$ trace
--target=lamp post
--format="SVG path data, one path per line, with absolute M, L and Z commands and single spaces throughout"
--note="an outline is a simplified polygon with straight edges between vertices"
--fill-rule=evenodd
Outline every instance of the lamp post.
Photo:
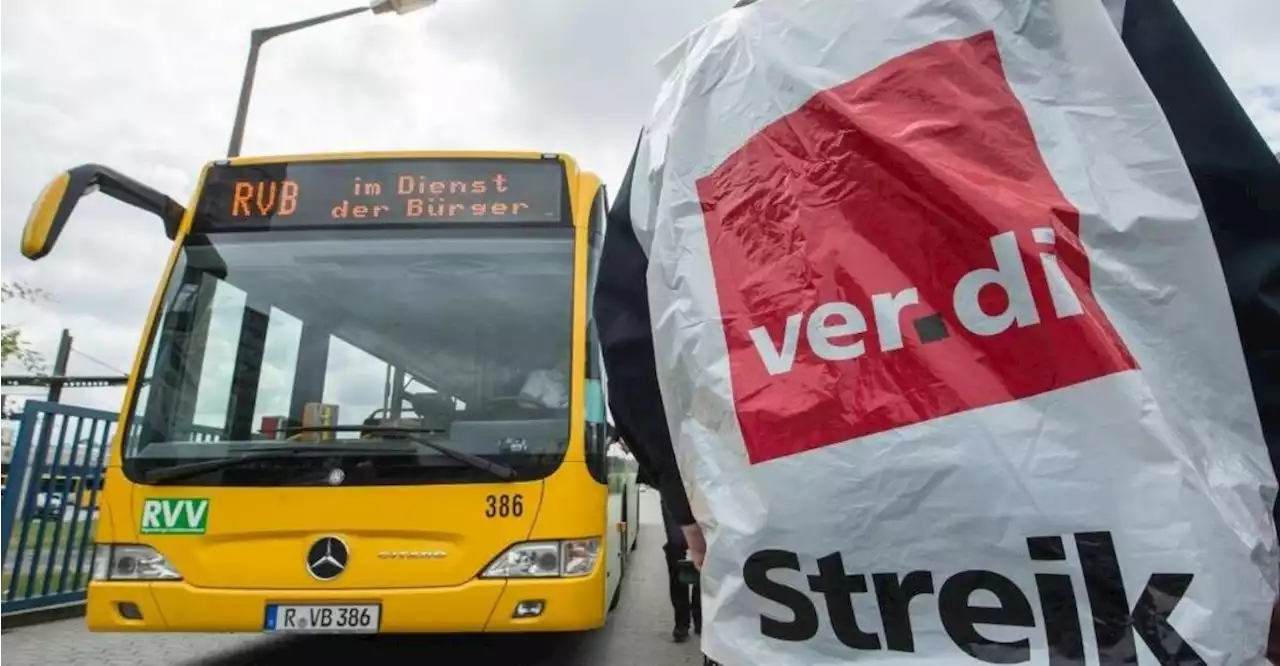
M 262 45 L 272 38 L 354 15 L 369 12 L 376 14 L 391 12 L 401 15 L 434 5 L 438 0 L 372 0 L 369 6 L 347 9 L 295 22 L 251 30 L 251 42 L 230 141 L 227 153 L 228 159 L 239 156 L 242 144 L 246 118 L 254 81 L 259 52 Z

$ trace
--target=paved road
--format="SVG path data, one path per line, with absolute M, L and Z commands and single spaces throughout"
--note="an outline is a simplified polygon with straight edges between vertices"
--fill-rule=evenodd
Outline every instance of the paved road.
M 622 592 L 622 600 L 605 630 L 577 637 L 394 637 L 286 637 L 207 634 L 92 634 L 84 631 L 82 618 L 4 631 L 0 646 L 9 666 L 236 666 L 254 664 L 277 666 L 299 659 L 302 663 L 356 663 L 417 664 L 428 663 L 461 664 L 470 661 L 516 666 L 677 666 L 702 664 L 696 641 L 675 645 L 670 638 L 670 606 L 666 596 L 666 576 L 661 549 L 663 535 L 656 493 L 647 489 L 642 494 L 640 545 Z

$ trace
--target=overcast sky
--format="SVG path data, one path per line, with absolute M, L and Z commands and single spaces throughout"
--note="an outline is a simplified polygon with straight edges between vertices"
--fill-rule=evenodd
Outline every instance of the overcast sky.
M 353 0 L 70 0 L 5 3 L 0 32 L 0 99 L 2 103 L 2 269 L 4 280 L 20 280 L 50 291 L 58 301 L 35 308 L 11 301 L 4 309 L 4 322 L 23 325 L 27 337 L 51 359 L 61 328 L 71 328 L 76 348 L 114 368 L 128 371 L 168 248 L 157 221 L 101 196 L 85 199 L 54 254 L 38 263 L 27 262 L 17 251 L 21 228 L 32 199 L 57 170 L 85 162 L 109 164 L 187 203 L 202 162 L 224 155 L 251 29 L 348 7 Z M 371 149 L 500 148 L 569 152 L 615 187 L 656 90 L 652 62 L 682 36 L 731 4 L 728 0 L 443 0 L 435 7 L 406 16 L 359 16 L 274 40 L 263 49 L 244 146 L 244 154 Z M 1280 3 L 1275 0 L 1178 0 L 1182 8 L 1272 146 L 1280 151 Z M 118 410 L 119 390 L 70 390 L 66 402 Z M 84 356 L 73 353 L 70 370 L 80 375 L 111 372 Z

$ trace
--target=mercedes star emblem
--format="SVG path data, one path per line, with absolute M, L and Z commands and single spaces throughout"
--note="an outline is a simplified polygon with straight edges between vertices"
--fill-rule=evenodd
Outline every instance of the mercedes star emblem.
M 347 545 L 342 539 L 332 536 L 327 536 L 319 539 L 310 548 L 306 557 L 306 568 L 312 577 L 321 581 L 328 581 L 336 578 L 344 572 L 348 562 L 349 554 L 349 549 Z
M 328 475 L 328 481 L 329 485 L 336 486 L 341 484 L 345 478 L 345 472 L 340 468 L 333 468 Z

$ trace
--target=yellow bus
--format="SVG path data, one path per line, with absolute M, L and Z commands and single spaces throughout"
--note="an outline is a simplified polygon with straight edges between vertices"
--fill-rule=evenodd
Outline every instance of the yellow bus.
M 80 196 L 97 190 L 160 217 L 173 247 L 140 342 L 101 496 L 95 565 L 87 596 L 87 624 L 91 631 L 397 633 L 580 631 L 601 627 L 616 602 L 635 541 L 639 505 L 634 460 L 613 448 L 589 300 L 603 239 L 607 203 L 604 185 L 567 155 L 512 152 L 391 152 L 239 158 L 206 164 L 189 207 L 100 164 L 76 167 L 53 178 L 33 207 L 22 238 L 22 253 L 34 261 L 50 252 Z

